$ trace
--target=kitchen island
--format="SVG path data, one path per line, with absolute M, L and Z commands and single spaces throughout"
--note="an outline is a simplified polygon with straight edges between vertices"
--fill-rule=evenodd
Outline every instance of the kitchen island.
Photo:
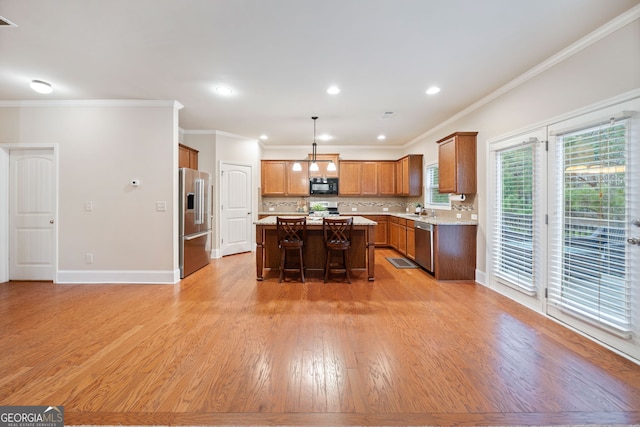
M 374 280 L 375 251 L 374 240 L 376 222 L 359 216 L 353 216 L 353 229 L 350 253 L 350 263 L 352 272 L 365 271 L 370 282 Z M 265 270 L 278 270 L 280 265 L 280 253 L 276 229 L 277 216 L 269 216 L 256 222 L 256 256 L 257 280 L 263 280 Z M 306 274 L 317 272 L 323 275 L 325 263 L 325 252 L 322 225 L 322 217 L 307 217 L 307 234 L 304 249 L 304 261 Z

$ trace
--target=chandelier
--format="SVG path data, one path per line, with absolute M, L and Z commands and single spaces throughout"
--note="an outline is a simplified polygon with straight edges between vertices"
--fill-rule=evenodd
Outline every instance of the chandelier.
M 335 163 L 331 160 L 317 160 L 316 155 L 317 148 L 316 137 L 316 121 L 318 117 L 313 115 L 312 119 L 314 124 L 314 128 L 312 150 L 312 155 L 311 159 L 300 160 L 295 162 L 293 165 L 293 171 L 301 171 L 302 169 L 301 162 L 305 162 L 310 163 L 309 168 L 309 172 L 315 172 L 319 171 L 318 162 L 329 162 L 329 165 L 327 167 L 327 171 L 333 172 L 336 171 L 336 167 Z

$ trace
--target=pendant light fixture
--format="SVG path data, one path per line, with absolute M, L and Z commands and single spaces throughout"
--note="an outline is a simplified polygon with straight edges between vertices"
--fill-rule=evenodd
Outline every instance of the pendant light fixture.
M 333 172 L 336 171 L 336 167 L 335 163 L 331 160 L 317 160 L 316 155 L 317 151 L 316 134 L 316 120 L 319 118 L 316 116 L 311 116 L 314 124 L 314 128 L 311 159 L 296 161 L 293 165 L 293 171 L 302 171 L 301 162 L 306 162 L 310 163 L 309 168 L 309 172 L 315 172 L 319 171 L 318 162 L 329 162 L 329 165 L 327 165 L 327 171 Z

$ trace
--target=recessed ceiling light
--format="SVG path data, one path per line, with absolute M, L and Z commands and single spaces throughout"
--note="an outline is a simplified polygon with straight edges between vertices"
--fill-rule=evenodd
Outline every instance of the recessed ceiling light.
M 52 93 L 53 89 L 51 84 L 47 82 L 39 80 L 32 80 L 30 84 L 30 87 L 35 91 L 39 93 L 46 94 Z
M 441 89 L 439 87 L 433 86 L 429 88 L 428 88 L 425 94 L 432 95 L 439 93 Z
M 383 134 L 381 134 L 377 136 L 377 139 L 380 140 L 385 140 L 386 138 L 387 137 Z
M 233 90 L 229 87 L 225 86 L 219 86 L 215 88 L 215 92 L 220 95 L 225 96 L 229 96 L 233 94 Z
M 318 136 L 318 139 L 324 141 L 328 141 L 332 139 L 333 139 L 333 137 L 327 134 L 322 134 Z
M 258 137 L 262 140 L 267 140 L 268 138 L 268 136 L 264 134 L 263 134 Z
M 340 88 L 336 86 L 331 86 L 327 89 L 327 93 L 333 95 L 340 93 Z

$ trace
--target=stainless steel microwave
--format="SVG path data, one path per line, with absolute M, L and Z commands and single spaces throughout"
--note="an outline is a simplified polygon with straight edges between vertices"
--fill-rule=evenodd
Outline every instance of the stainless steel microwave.
M 338 178 L 310 178 L 310 184 L 309 191 L 311 195 L 338 195 Z

